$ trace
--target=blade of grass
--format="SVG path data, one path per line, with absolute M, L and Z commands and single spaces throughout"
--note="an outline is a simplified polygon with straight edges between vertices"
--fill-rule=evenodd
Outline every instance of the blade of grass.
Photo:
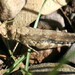
M 44 1 L 40 10 L 36 20 L 34 26 L 34 28 L 38 28 L 37 27 L 41 14 L 42 10 L 47 0 L 44 0 Z
M 21 62 L 26 59 L 26 54 L 25 54 L 19 58 L 12 66 L 13 67 L 11 67 L 2 75 L 10 75 L 10 74 L 13 70 L 14 69 L 21 63 L 19 62 Z
M 15 58 L 11 50 L 10 51 L 10 47 L 8 41 L 6 40 L 2 37 L 2 39 L 4 43 L 7 48 L 10 55 L 14 61 L 15 63 Z
M 26 65 L 25 70 L 28 72 L 29 61 L 30 57 L 31 50 L 29 49 L 28 49 L 26 61 Z
M 38 24 L 40 18 L 41 12 L 47 0 L 44 0 L 44 1 L 40 10 L 36 20 L 34 26 L 34 28 L 37 28 Z M 26 61 L 26 65 L 25 70 L 28 72 L 29 61 L 30 55 L 31 50 L 29 49 L 28 49 Z

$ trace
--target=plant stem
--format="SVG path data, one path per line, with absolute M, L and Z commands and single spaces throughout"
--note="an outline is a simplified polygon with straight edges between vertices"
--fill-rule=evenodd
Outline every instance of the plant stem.
M 36 20 L 34 26 L 34 28 L 37 28 L 39 20 L 41 13 L 42 10 L 47 0 L 44 0 L 44 1 L 40 10 Z M 28 73 L 28 68 L 29 64 L 30 54 L 31 50 L 29 49 L 28 49 L 26 62 L 26 68 L 25 69 Z
M 44 1 L 41 8 L 39 12 L 36 20 L 34 26 L 34 28 L 37 28 L 37 24 L 38 26 L 39 19 L 41 15 L 42 10 L 47 0 L 44 0 Z
M 10 51 L 10 47 L 7 39 L 6 41 L 2 36 L 2 39 L 4 43 L 7 48 L 10 55 L 14 61 L 15 63 L 15 58 L 11 50 Z
M 15 67 L 16 69 L 16 66 L 20 64 L 20 61 L 21 63 L 24 59 L 25 61 L 26 55 L 25 53 L 24 55 L 20 57 L 20 59 L 15 62 L 12 66 L 13 67 L 11 67 L 2 75 L 8 75 L 12 72 Z
M 28 68 L 29 64 L 30 54 L 31 50 L 29 49 L 28 49 L 26 61 L 26 68 L 25 69 L 28 73 Z

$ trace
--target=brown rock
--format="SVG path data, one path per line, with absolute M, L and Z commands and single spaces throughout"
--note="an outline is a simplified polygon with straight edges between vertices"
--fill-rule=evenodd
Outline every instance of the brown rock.
M 41 63 L 43 64 L 32 65 L 29 67 L 29 71 L 33 74 L 31 75 L 52 75 L 50 74 L 49 74 L 55 67 L 56 66 L 60 63 Z M 58 72 L 59 73 L 55 75 L 75 75 L 75 68 L 69 65 L 65 64 L 63 64 L 62 67 L 57 70 Z
M 9 20 L 15 17 L 20 11 L 23 7 L 25 3 L 25 0 L 0 0 L 0 19 L 3 20 Z
M 23 25 L 27 26 L 32 23 L 32 22 L 36 20 L 38 13 L 39 12 L 42 5 L 44 1 L 45 0 L 35 0 L 37 1 L 33 0 L 27 0 L 27 2 L 23 9 L 17 16 L 15 19 L 14 23 L 12 23 L 17 25 L 20 24 L 21 26 L 25 26 Z M 67 0 L 58 0 L 58 3 L 57 0 L 53 1 L 55 0 L 47 0 L 47 1 L 44 7 L 43 8 L 42 12 L 40 13 L 44 15 L 45 15 L 53 13 L 55 11 L 61 7 L 67 4 L 66 1 Z M 62 2 L 62 6 L 61 4 Z

